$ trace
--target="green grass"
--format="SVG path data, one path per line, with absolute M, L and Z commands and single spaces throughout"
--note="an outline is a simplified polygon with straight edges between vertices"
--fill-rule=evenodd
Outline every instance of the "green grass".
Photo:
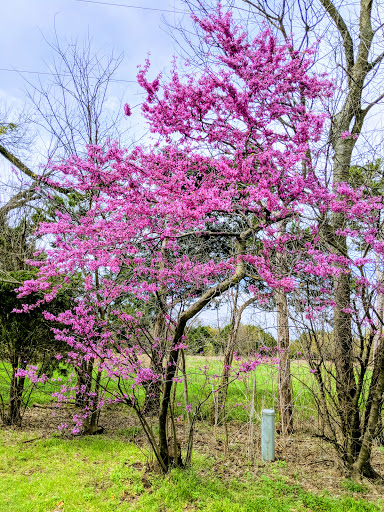
M 3 503 L 0 507 L 1 512 L 40 512 L 53 511 L 59 503 L 64 502 L 63 510 L 73 512 L 98 511 L 102 512 L 114 510 L 123 491 L 127 490 L 133 495 L 143 490 L 139 471 L 131 465 L 144 458 L 141 452 L 132 444 L 106 438 L 87 437 L 68 440 L 54 438 L 23 444 L 20 438 L 18 443 L 12 443 L 12 437 L 8 446 L 0 449 L 0 493 Z
M 64 512 L 113 511 L 177 512 L 187 510 L 203 510 L 209 512 L 287 511 L 368 512 L 381 511 L 380 505 L 348 497 L 333 497 L 326 495 L 315 495 L 306 491 L 299 485 L 288 484 L 280 473 L 280 464 L 265 467 L 264 472 L 257 476 L 248 474 L 245 467 L 243 476 L 226 478 L 225 472 L 222 476 L 215 475 L 212 459 L 196 455 L 192 468 L 187 470 L 172 470 L 167 476 L 145 471 L 145 456 L 134 444 L 103 437 L 89 437 L 66 439 L 58 437 L 26 443 L 22 443 L 34 435 L 4 430 L 0 432 L 0 512 L 52 512 L 56 510 Z
M 342 487 L 346 490 L 352 492 L 363 493 L 368 491 L 367 486 L 361 483 L 355 482 L 354 483 L 351 479 L 347 479 L 342 483 Z
M 256 480 L 250 477 L 244 481 L 234 478 L 228 482 L 222 481 L 217 478 L 207 478 L 199 475 L 198 471 L 193 469 L 186 472 L 175 470 L 167 477 L 157 482 L 156 491 L 151 494 L 145 494 L 131 510 L 153 512 L 161 510 L 172 512 L 182 511 L 192 505 L 198 510 L 204 510 L 208 512 L 222 512 L 231 511 L 235 512 L 268 511 L 275 512 L 294 511 L 323 511 L 352 512 L 375 511 L 380 510 L 376 505 L 357 501 L 351 498 L 334 498 L 327 496 L 316 496 L 303 490 L 299 485 L 290 485 L 285 483 L 283 479 L 279 478 L 272 479 L 265 476 Z M 161 502 L 162 507 L 158 508 Z
M 239 380 L 234 380 L 229 386 L 226 405 L 226 413 L 228 422 L 234 420 L 243 422 L 249 420 L 249 407 L 253 385 L 253 378 L 256 377 L 255 408 L 258 412 L 264 408 L 270 408 L 276 405 L 276 396 L 278 376 L 276 368 L 272 365 L 260 365 L 253 374 Z M 203 400 L 212 389 L 216 389 L 220 382 L 219 376 L 222 370 L 222 362 L 217 359 L 208 358 L 197 356 L 188 356 L 187 361 L 187 375 L 190 401 L 193 407 Z M 293 398 L 296 402 L 296 409 L 303 417 L 309 417 L 313 414 L 314 406 L 313 398 L 310 391 L 299 380 L 309 383 L 313 376 L 309 373 L 308 366 L 302 363 L 291 362 L 291 366 L 293 377 L 292 383 L 293 391 Z M 45 385 L 39 384 L 33 389 L 28 402 L 28 406 L 34 403 L 44 404 L 53 400 L 52 393 L 59 390 L 61 385 L 66 383 L 68 378 L 56 371 L 52 374 L 54 378 L 60 377 L 63 381 L 57 382 L 48 381 Z M 6 403 L 8 399 L 9 389 L 4 364 L 0 369 L 0 393 Z M 177 384 L 175 403 L 183 404 L 176 411 L 176 415 L 183 415 L 186 419 L 183 388 L 183 384 Z M 200 409 L 200 419 L 210 419 L 213 400 L 211 396 Z M 117 384 L 113 381 L 108 381 L 108 390 L 117 392 Z M 131 393 L 131 382 L 125 382 L 125 392 Z M 136 389 L 140 400 L 144 399 L 145 391 Z M 102 379 L 103 386 L 107 386 L 107 379 Z M 207 368 L 206 376 L 202 370 L 206 364 Z M 67 374 L 71 374 L 73 370 L 69 368 Z
M 255 402 L 255 410 L 260 411 L 264 408 L 271 408 L 276 405 L 277 395 L 278 372 L 275 366 L 263 364 L 257 367 L 256 371 L 239 380 L 232 381 L 228 390 L 226 406 L 227 421 L 235 420 L 243 422 L 249 420 L 249 407 L 253 385 L 253 378 L 256 377 Z M 211 390 L 219 387 L 220 379 L 213 376 L 222 374 L 222 362 L 216 359 L 204 360 L 204 357 L 188 356 L 187 361 L 187 373 L 189 392 L 190 397 L 197 401 Z M 296 403 L 296 410 L 300 410 L 301 415 L 308 418 L 313 415 L 316 409 L 311 391 L 302 383 L 309 384 L 313 378 L 306 363 L 291 361 L 292 376 L 292 391 L 293 399 Z M 205 419 L 211 417 L 212 399 L 210 399 L 201 407 L 201 417 Z M 183 403 L 183 386 L 179 384 L 176 397 L 176 402 Z M 208 382 L 200 369 L 205 365 L 209 366 L 207 374 L 210 378 Z
M 367 492 L 367 487 L 346 480 L 341 484 L 343 497 L 335 497 L 325 494 L 316 495 L 287 479 L 285 461 L 278 461 L 273 464 L 259 467 L 257 474 L 247 473 L 247 467 L 226 474 L 226 460 L 214 463 L 212 458 L 204 457 L 195 450 L 192 468 L 185 470 L 172 470 L 167 476 L 145 471 L 146 455 L 133 443 L 141 431 L 140 427 L 123 425 L 116 432 L 116 437 L 99 436 L 64 438 L 57 434 L 47 439 L 39 439 L 27 443 L 35 434 L 3 429 L 0 433 L 0 512 L 43 512 L 134 511 L 172 512 L 198 510 L 210 512 L 229 511 L 290 511 L 370 512 L 382 510 L 384 503 L 372 503 L 354 498 Z M 190 403 L 196 403 L 218 386 L 219 379 L 213 376 L 221 373 L 221 361 L 190 356 L 187 361 Z M 248 379 L 233 381 L 229 388 L 226 409 L 229 420 L 247 421 L 249 411 L 242 406 L 249 404 L 253 382 L 253 374 Z M 255 406 L 257 410 L 274 405 L 277 382 L 277 369 L 262 365 L 255 371 L 256 381 Z M 299 381 L 293 379 L 293 392 L 297 405 L 297 413 L 310 416 L 313 406 L 311 394 Z M 59 383 L 50 383 L 33 391 L 29 402 L 42 404 L 52 400 L 51 395 L 66 379 Z M 292 373 L 307 384 L 313 378 L 306 364 L 292 362 Z M 178 384 L 174 403 L 181 403 L 178 413 L 183 414 L 184 405 L 183 384 Z M 213 401 L 211 397 L 201 410 L 201 418 L 209 418 Z M 209 366 L 205 376 L 200 369 Z M 117 385 L 111 382 L 111 390 Z

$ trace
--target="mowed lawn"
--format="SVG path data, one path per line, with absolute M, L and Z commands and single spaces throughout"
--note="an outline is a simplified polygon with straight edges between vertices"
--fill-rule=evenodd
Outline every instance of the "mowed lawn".
M 248 472 L 245 464 L 242 474 L 237 477 L 226 478 L 225 470 L 218 475 L 213 473 L 213 464 L 217 467 L 219 461 L 195 453 L 192 468 L 185 470 L 174 469 L 164 476 L 146 466 L 146 455 L 133 443 L 102 436 L 80 437 L 69 439 L 54 437 L 27 442 L 33 435 L 5 429 L 0 431 L 0 512 L 71 512 L 138 511 L 175 512 L 204 510 L 212 512 L 226 511 L 268 511 L 285 512 L 300 511 L 349 512 L 378 511 L 383 510 L 384 502 L 373 503 L 363 499 L 356 500 L 352 493 L 367 491 L 363 486 L 348 489 L 342 497 L 333 497 L 324 493 L 314 494 L 303 489 L 299 483 L 292 484 L 280 473 L 281 461 L 261 467 L 258 475 Z M 227 465 L 223 457 L 223 469 Z
M 220 438 L 214 449 L 197 443 L 193 454 L 192 467 L 185 470 L 173 469 L 165 476 L 159 473 L 144 440 L 138 441 L 135 435 L 140 429 L 134 426 L 128 427 L 116 416 L 117 411 L 112 408 L 102 413 L 104 419 L 114 418 L 116 427 L 99 436 L 71 436 L 59 433 L 55 428 L 39 428 L 40 408 L 33 408 L 35 431 L 29 426 L 25 430 L 0 427 L 0 512 L 29 512 L 150 511 L 168 512 L 205 510 L 209 512 L 228 511 L 335 511 L 356 512 L 384 510 L 384 501 L 380 499 L 380 492 L 374 492 L 364 484 L 353 484 L 340 475 L 331 487 L 314 489 L 303 480 L 304 475 L 323 471 L 326 466 L 309 465 L 296 472 L 295 467 L 282 460 L 267 464 L 259 459 L 251 463 L 247 457 L 245 444 L 238 443 L 229 450 L 236 454 L 236 460 L 220 446 Z M 249 420 L 250 404 L 253 396 L 256 412 L 255 422 L 257 430 L 261 408 L 276 406 L 277 370 L 272 364 L 260 365 L 245 378 L 233 380 L 229 389 L 226 410 L 228 425 L 235 425 L 234 430 L 245 431 Z M 190 356 L 187 360 L 189 393 L 190 401 L 194 406 L 217 387 L 222 364 L 219 358 L 207 358 Z M 313 378 L 305 362 L 292 362 L 296 422 L 305 421 L 315 413 L 311 394 L 307 387 Z M 204 424 L 205 440 L 218 436 L 207 420 L 213 411 L 211 397 L 200 410 L 196 426 L 200 431 Z M 47 404 L 52 401 L 51 393 L 67 380 L 64 376 L 62 381 L 34 390 L 30 398 L 30 404 Z M 185 416 L 183 383 L 178 383 L 174 403 L 179 404 L 181 416 Z M 0 386 L 4 393 L 7 389 L 4 380 Z M 115 389 L 115 383 L 110 382 L 111 389 Z

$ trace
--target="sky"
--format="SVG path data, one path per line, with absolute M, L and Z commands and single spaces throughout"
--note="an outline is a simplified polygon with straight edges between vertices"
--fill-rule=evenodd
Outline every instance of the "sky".
M 139 117 L 140 104 L 143 99 L 143 94 L 136 82 L 137 66 L 143 64 L 149 52 L 153 74 L 168 69 L 177 50 L 164 22 L 175 24 L 182 20 L 187 25 L 190 18 L 180 0 L 105 0 L 105 2 L 118 5 L 107 5 L 91 0 L 87 1 L 71 0 L 12 0 L 12 2 L 3 2 L 0 25 L 3 41 L 0 60 L 0 103 L 5 102 L 10 108 L 23 109 L 26 104 L 26 90 L 29 81 L 35 83 L 49 79 L 49 66 L 52 61 L 52 52 L 48 43 L 55 40 L 55 32 L 62 43 L 69 42 L 91 36 L 94 48 L 108 54 L 113 51 L 115 55 L 125 54 L 115 78 L 122 82 L 114 82 L 109 92 L 108 104 L 111 109 L 119 107 L 121 98 L 133 107 L 138 105 L 134 111 L 133 120 L 129 119 L 133 133 L 138 137 L 145 133 L 145 124 Z M 222 326 L 229 321 L 229 312 L 225 306 L 218 311 L 208 311 L 202 314 L 198 321 L 214 325 L 219 322 Z M 4 173 L 9 172 L 9 164 L 1 158 L 0 169 Z M 249 313 L 247 321 L 254 321 Z
M 5 102 L 11 109 L 22 110 L 27 106 L 26 90 L 29 81 L 36 83 L 39 79 L 43 82 L 49 78 L 49 66 L 52 61 L 52 51 L 48 43 L 54 41 L 56 35 L 63 45 L 78 39 L 81 43 L 88 35 L 92 38 L 94 50 L 107 54 L 124 55 L 123 59 L 108 94 L 107 104 L 111 111 L 121 107 L 121 100 L 130 104 L 133 109 L 133 116 L 125 119 L 126 126 L 134 140 L 146 134 L 146 125 L 140 117 L 140 105 L 144 97 L 142 91 L 136 82 L 137 66 L 143 64 L 149 52 L 154 77 L 161 70 L 166 74 L 171 64 L 173 56 L 178 50 L 165 23 L 176 26 L 181 20 L 185 27 L 190 23 L 183 0 L 13 0 L 2 3 L 0 22 L 2 41 L 0 56 L 0 105 Z M 376 111 L 371 111 L 380 122 L 380 130 L 370 130 L 370 140 L 373 136 L 372 131 L 379 135 L 382 142 L 382 115 L 376 116 Z M 206 312 L 201 321 L 216 323 L 216 313 Z M 9 172 L 9 164 L 0 158 L 0 177 Z M 250 313 L 245 321 L 262 324 L 269 323 L 266 318 L 258 320 L 252 319 Z M 223 322 L 228 318 L 228 314 L 223 307 L 219 312 Z M 238 0 L 237 5 L 244 7 L 244 2 Z
M 135 82 L 138 64 L 143 64 L 149 52 L 154 70 L 161 70 L 168 66 L 175 52 L 172 39 L 165 31 L 164 19 L 171 23 L 180 19 L 184 8 L 178 0 L 118 0 L 111 5 L 83 0 L 15 0 L 3 3 L 0 24 L 3 41 L 0 62 L 0 100 L 13 107 L 22 108 L 25 102 L 25 88 L 29 86 L 25 80 L 37 81 L 46 79 L 47 68 L 52 60 L 52 51 L 47 43 L 54 41 L 56 32 L 61 43 L 72 42 L 77 38 L 81 41 L 89 34 L 93 41 L 94 49 L 109 54 L 113 51 L 115 55 L 124 54 L 124 58 L 115 78 L 123 81 L 114 83 L 110 91 L 110 105 L 119 104 L 113 99 L 122 98 L 133 106 L 141 101 L 140 89 Z
M 152 65 L 153 74 L 167 70 L 177 49 L 164 21 L 174 25 L 181 21 L 185 27 L 190 23 L 183 0 L 13 0 L 2 3 L 0 26 L 3 42 L 0 54 L 0 104 L 5 101 L 9 107 L 23 109 L 26 101 L 25 90 L 28 86 L 27 80 L 34 82 L 49 78 L 48 67 L 52 60 L 52 51 L 47 43 L 54 41 L 55 32 L 62 43 L 73 41 L 77 38 L 81 41 L 88 35 L 92 38 L 94 49 L 109 54 L 113 51 L 115 55 L 124 54 L 124 58 L 115 78 L 122 81 L 114 83 L 109 92 L 108 104 L 112 110 L 120 106 L 120 99 L 134 107 L 132 119 L 126 121 L 130 126 L 133 135 L 140 136 L 145 132 L 145 126 L 139 114 L 143 94 L 136 82 L 137 66 L 143 64 L 149 52 Z M 243 1 L 236 0 L 236 4 L 244 15 L 245 5 Z M 347 17 L 356 14 L 348 12 L 342 12 Z M 373 109 L 370 116 L 376 115 L 378 109 Z
M 121 83 L 116 82 L 110 91 L 111 100 L 109 104 L 114 105 L 113 99 L 122 97 L 133 107 L 142 100 L 143 94 L 136 82 L 137 66 L 143 64 L 149 53 L 154 76 L 159 72 L 169 69 L 173 57 L 178 50 L 165 23 L 176 25 L 181 22 L 187 27 L 190 22 L 190 17 L 182 0 L 13 0 L 2 4 L 0 26 L 3 42 L 0 54 L 0 100 L 13 107 L 23 108 L 26 96 L 27 80 L 34 82 L 47 78 L 48 67 L 52 61 L 52 52 L 48 43 L 54 41 L 56 33 L 61 43 L 85 40 L 88 35 L 92 38 L 94 50 L 106 53 L 125 54 L 115 78 Z

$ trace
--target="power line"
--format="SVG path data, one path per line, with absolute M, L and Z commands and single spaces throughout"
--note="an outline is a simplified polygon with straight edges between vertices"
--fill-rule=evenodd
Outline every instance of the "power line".
M 64 74 L 56 73 L 39 71 L 29 70 L 22 70 L 14 68 L 0 68 L 0 71 L 11 72 L 15 72 L 20 74 L 25 73 L 31 74 L 46 75 L 54 76 L 67 77 L 72 77 L 72 75 L 63 73 Z M 113 82 L 137 83 L 137 81 L 133 80 L 115 79 L 111 78 L 110 81 Z
M 144 10 L 169 13 L 176 14 L 190 14 L 190 11 L 182 11 L 166 9 L 156 8 L 115 3 L 109 2 L 105 2 L 98 0 L 75 0 L 73 1 L 93 4 L 111 6 Z M 14 68 L 0 68 L 0 71 L 9 72 L 15 72 L 20 74 L 25 73 L 29 74 L 46 75 L 54 76 L 56 73 L 31 70 L 22 70 Z M 134 80 L 114 79 L 110 79 L 111 83 L 112 82 L 138 83 Z M 62 77 L 71 77 L 71 74 L 56 74 Z M 245 11 L 246 10 L 235 6 L 236 9 Z
M 110 2 L 105 2 L 98 0 L 74 0 L 74 1 L 93 4 L 107 5 L 112 6 L 137 9 L 153 11 L 164 12 L 174 14 L 191 14 L 191 11 L 183 10 L 185 11 L 179 10 L 175 10 L 148 7 L 123 4 L 114 3 Z M 250 8 L 246 9 L 238 6 L 232 6 L 231 9 L 235 9 L 241 11 L 249 13 Z M 216 9 L 212 8 L 207 10 L 214 11 Z
M 123 4 L 104 2 L 97 0 L 76 0 L 74 1 L 92 4 L 96 4 L 113 6 L 127 8 L 138 9 L 152 11 L 163 12 L 175 14 L 190 14 L 190 12 L 188 11 L 181 11 L 166 9 L 146 7 L 144 6 L 139 6 Z

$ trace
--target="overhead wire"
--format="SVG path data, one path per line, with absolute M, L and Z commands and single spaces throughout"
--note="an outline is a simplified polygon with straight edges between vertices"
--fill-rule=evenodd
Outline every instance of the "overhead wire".
M 152 11 L 164 12 L 174 14 L 191 14 L 191 10 L 183 10 L 155 8 L 144 6 L 139 6 L 128 4 L 123 4 L 112 2 L 106 2 L 99 0 L 75 0 L 73 1 L 92 4 L 96 4 L 126 8 L 138 9 Z M 235 5 L 230 8 L 245 12 L 250 12 L 251 6 L 248 8 L 243 8 Z M 208 9 L 213 11 L 215 9 L 211 8 L 213 9 Z
M 147 6 L 137 6 L 129 4 L 123 4 L 112 2 L 105 2 L 98 0 L 75 0 L 73 1 L 91 4 L 128 8 L 146 10 L 159 12 L 163 12 L 175 14 L 189 14 L 189 11 L 182 11 L 166 9 L 146 7 Z M 0 71 L 9 72 L 15 72 L 20 74 L 24 73 L 31 74 L 45 75 L 49 75 L 53 76 L 56 73 L 49 72 L 30 70 L 23 70 L 15 68 L 0 68 Z M 138 83 L 135 80 L 111 79 L 112 82 Z M 60 74 L 61 77 L 70 77 L 70 75 L 64 74 Z
M 152 11 L 164 12 L 174 14 L 188 14 L 191 12 L 187 11 L 178 11 L 174 9 L 173 10 L 169 9 L 155 8 L 143 6 L 130 5 L 126 4 L 122 4 L 111 2 L 105 2 L 98 0 L 75 0 L 73 1 L 94 4 L 106 5 L 125 8 L 138 9 Z
M 124 4 L 113 2 L 106 2 L 99 0 L 75 0 L 73 1 L 91 4 L 119 7 L 125 8 L 145 10 L 149 11 L 162 12 L 174 14 L 190 14 L 190 11 L 183 10 L 155 8 L 144 6 L 140 6 L 128 4 Z M 46 75 L 54 76 L 56 73 L 49 72 L 30 70 L 23 70 L 15 68 L 0 68 L 0 71 L 7 72 L 15 72 L 21 74 L 25 73 L 29 74 Z M 135 80 L 111 79 L 112 82 L 137 83 Z M 64 74 L 60 74 L 61 77 L 69 77 L 72 75 Z M 234 8 L 241 10 L 246 10 L 238 7 Z
M 20 74 L 24 73 L 31 74 L 45 75 L 65 77 L 70 77 L 73 75 L 62 73 L 64 74 L 58 73 L 49 72 L 30 70 L 22 70 L 15 68 L 0 68 L 0 71 L 11 72 L 15 72 Z M 138 82 L 134 80 L 116 79 L 110 79 L 110 81 L 115 82 L 137 83 Z

